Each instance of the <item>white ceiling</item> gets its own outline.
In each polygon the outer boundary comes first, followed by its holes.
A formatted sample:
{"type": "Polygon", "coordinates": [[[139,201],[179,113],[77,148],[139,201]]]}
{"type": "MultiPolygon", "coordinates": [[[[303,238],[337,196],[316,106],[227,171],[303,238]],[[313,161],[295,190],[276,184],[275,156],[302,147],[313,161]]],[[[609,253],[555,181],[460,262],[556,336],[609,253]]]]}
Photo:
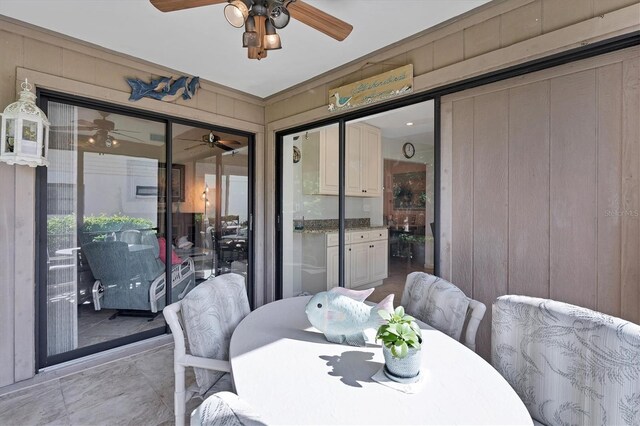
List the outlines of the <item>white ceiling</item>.
{"type": "Polygon", "coordinates": [[[247,50],[242,47],[242,29],[233,28],[225,20],[221,4],[168,13],[159,12],[146,0],[1,0],[0,7],[1,14],[130,55],[261,97],[266,97],[309,79],[484,4],[487,0],[305,0],[308,3],[353,25],[354,30],[345,41],[339,42],[293,19],[287,27],[277,32],[281,35],[283,49],[268,52],[268,57],[260,61],[247,59],[247,50]]]}

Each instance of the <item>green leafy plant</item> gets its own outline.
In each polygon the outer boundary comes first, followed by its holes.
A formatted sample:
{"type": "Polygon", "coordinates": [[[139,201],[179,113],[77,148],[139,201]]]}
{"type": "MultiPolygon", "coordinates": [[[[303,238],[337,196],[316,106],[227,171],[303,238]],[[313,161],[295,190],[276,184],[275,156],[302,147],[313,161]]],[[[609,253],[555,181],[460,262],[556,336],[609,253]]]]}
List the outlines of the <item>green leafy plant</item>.
{"type": "Polygon", "coordinates": [[[98,216],[85,216],[82,230],[86,232],[119,231],[130,229],[150,229],[153,225],[151,220],[133,217],[120,214],[116,214],[108,216],[103,214],[98,216]]]}
{"type": "Polygon", "coordinates": [[[413,348],[420,349],[422,341],[421,331],[415,320],[412,316],[405,314],[403,306],[398,306],[393,313],[382,310],[378,311],[379,314],[386,322],[378,328],[376,336],[376,341],[381,340],[385,347],[389,348],[393,357],[401,359],[407,356],[409,348],[413,348]]]}

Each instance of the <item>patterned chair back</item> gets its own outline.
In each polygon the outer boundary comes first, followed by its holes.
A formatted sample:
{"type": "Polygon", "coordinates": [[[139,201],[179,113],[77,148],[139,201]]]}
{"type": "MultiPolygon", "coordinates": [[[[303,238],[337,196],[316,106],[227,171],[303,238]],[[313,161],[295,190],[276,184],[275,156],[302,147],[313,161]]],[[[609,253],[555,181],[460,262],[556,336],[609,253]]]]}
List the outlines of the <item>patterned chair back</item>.
{"type": "MultiPolygon", "coordinates": [[[[191,354],[196,356],[221,360],[229,360],[229,347],[232,334],[238,324],[250,311],[246,290],[245,278],[237,274],[229,273],[210,278],[199,285],[185,296],[181,302],[181,310],[183,325],[191,354]]],[[[195,368],[196,381],[201,393],[205,392],[225,373],[199,368],[195,368]]]]}
{"type": "Polygon", "coordinates": [[[582,424],[617,425],[640,425],[640,326],[621,319],[570,304],[544,299],[523,296],[507,295],[498,298],[493,305],[492,336],[492,364],[500,372],[516,391],[527,407],[533,419],[546,425],[582,424]]]}
{"type": "Polygon", "coordinates": [[[485,305],[469,298],[455,285],[439,277],[421,272],[413,272],[408,275],[403,292],[401,303],[407,313],[426,323],[436,329],[463,343],[475,352],[475,338],[477,330],[486,310],[485,305]]]}

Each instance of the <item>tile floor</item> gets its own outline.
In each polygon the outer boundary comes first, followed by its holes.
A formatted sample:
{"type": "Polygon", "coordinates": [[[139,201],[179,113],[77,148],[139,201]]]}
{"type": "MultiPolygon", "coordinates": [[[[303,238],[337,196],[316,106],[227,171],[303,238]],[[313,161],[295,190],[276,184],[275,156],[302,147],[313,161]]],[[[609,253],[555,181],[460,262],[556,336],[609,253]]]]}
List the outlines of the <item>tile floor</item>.
{"type": "MultiPolygon", "coordinates": [[[[173,400],[174,385],[173,368],[173,345],[166,345],[159,348],[106,364],[5,395],[0,396],[0,426],[53,425],[170,425],[174,423],[173,400]]],[[[191,412],[202,400],[194,397],[187,406],[187,413],[191,412]]],[[[188,368],[187,379],[188,386],[194,382],[192,370],[188,368]]]]}
{"type": "Polygon", "coordinates": [[[378,286],[372,294],[367,300],[375,303],[379,302],[390,293],[394,293],[394,306],[400,306],[402,294],[407,275],[412,272],[417,271],[427,272],[428,273],[433,274],[433,270],[428,268],[424,268],[409,260],[395,257],[389,257],[388,273],[388,277],[384,280],[382,285],[378,286]]]}
{"type": "Polygon", "coordinates": [[[166,323],[161,313],[150,322],[148,317],[118,316],[112,320],[108,319],[117,311],[108,309],[104,309],[100,311],[95,311],[92,304],[89,303],[78,306],[78,348],[112,340],[144,331],[159,328],[164,328],[166,323]]]}
{"type": "MultiPolygon", "coordinates": [[[[173,402],[174,383],[173,370],[173,345],[166,345],[160,348],[115,361],[12,393],[0,396],[0,426],[59,425],[170,425],[174,423],[173,402]]],[[[116,334],[125,329],[129,332],[156,325],[165,320],[158,318],[151,323],[145,318],[118,317],[114,320],[108,321],[109,313],[86,312],[85,318],[79,317],[79,327],[85,329],[79,335],[88,339],[92,335],[98,338],[112,334],[116,328],[116,334]]],[[[406,260],[391,258],[389,265],[389,276],[370,297],[371,302],[378,302],[391,292],[395,294],[394,306],[399,305],[407,273],[417,270],[432,271],[427,269],[420,269],[406,260]]],[[[194,397],[188,404],[186,412],[190,413],[202,400],[194,397]]],[[[193,369],[187,369],[187,386],[194,382],[193,369]]]]}

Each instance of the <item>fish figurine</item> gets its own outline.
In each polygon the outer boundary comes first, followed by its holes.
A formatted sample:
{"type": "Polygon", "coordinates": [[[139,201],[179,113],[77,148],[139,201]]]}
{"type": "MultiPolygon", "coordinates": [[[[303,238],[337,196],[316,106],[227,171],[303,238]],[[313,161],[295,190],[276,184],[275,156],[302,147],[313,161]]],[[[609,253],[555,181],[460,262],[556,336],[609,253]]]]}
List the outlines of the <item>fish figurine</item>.
{"type": "Polygon", "coordinates": [[[158,100],[173,101],[181,96],[185,100],[191,99],[200,86],[199,77],[190,78],[186,76],[182,76],[176,79],[169,77],[163,77],[152,80],[148,83],[138,79],[130,78],[126,80],[132,89],[129,101],[136,101],[146,97],[158,100]]]}
{"type": "Polygon", "coordinates": [[[305,311],[310,322],[314,327],[323,332],[327,340],[334,343],[346,343],[353,346],[365,346],[366,338],[363,331],[368,328],[376,328],[383,322],[382,318],[378,315],[378,311],[383,310],[393,313],[393,294],[389,295],[374,307],[363,302],[372,293],[373,289],[358,291],[337,287],[327,291],[321,292],[312,297],[305,307],[305,311]]]}

